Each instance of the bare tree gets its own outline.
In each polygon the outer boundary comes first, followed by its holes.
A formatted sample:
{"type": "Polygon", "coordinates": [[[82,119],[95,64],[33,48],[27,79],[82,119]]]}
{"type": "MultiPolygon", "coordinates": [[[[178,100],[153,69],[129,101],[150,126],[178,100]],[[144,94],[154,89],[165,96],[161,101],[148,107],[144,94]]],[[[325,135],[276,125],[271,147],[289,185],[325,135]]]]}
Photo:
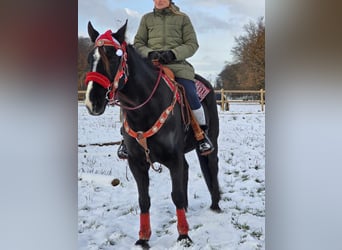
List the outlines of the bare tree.
{"type": "Polygon", "coordinates": [[[88,70],[88,59],[87,61],[88,54],[92,47],[92,44],[89,38],[79,37],[78,40],[78,86],[78,90],[82,90],[86,89],[86,85],[85,87],[84,83],[86,73],[88,70]]]}
{"type": "Polygon", "coordinates": [[[246,86],[253,86],[258,89],[265,87],[265,29],[264,18],[260,17],[256,23],[251,22],[244,26],[244,31],[247,33],[234,39],[237,44],[232,50],[232,54],[235,56],[236,61],[246,66],[245,74],[247,78],[246,82],[239,83],[246,86]]]}

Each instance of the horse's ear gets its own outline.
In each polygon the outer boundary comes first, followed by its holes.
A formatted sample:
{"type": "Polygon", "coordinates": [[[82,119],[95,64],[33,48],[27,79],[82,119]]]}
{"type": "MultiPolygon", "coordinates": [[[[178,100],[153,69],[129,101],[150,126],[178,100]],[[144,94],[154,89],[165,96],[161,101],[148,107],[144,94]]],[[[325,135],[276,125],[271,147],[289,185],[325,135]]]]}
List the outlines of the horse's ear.
{"type": "Polygon", "coordinates": [[[127,25],[128,20],[126,18],[126,21],[124,25],[115,33],[111,34],[120,42],[120,45],[124,40],[125,42],[125,36],[127,25]]]}
{"type": "Polygon", "coordinates": [[[94,29],[90,21],[88,23],[88,33],[90,37],[92,42],[95,42],[96,38],[99,36],[99,32],[94,29]]]}

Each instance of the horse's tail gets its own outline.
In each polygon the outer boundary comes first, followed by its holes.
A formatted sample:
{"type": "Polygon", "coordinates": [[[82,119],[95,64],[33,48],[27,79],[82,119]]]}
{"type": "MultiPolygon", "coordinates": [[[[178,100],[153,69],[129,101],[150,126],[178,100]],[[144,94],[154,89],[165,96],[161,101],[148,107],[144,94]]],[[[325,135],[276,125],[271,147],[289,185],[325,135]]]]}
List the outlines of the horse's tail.
{"type": "Polygon", "coordinates": [[[207,126],[208,124],[208,131],[207,133],[210,139],[213,144],[215,149],[212,153],[207,156],[202,156],[197,152],[198,157],[203,175],[211,195],[212,202],[211,207],[214,211],[220,211],[219,203],[220,197],[219,185],[218,180],[218,170],[218,146],[219,124],[219,120],[215,94],[213,86],[204,78],[197,74],[196,73],[195,79],[202,82],[210,91],[209,92],[202,101],[202,105],[205,111],[207,126]]]}

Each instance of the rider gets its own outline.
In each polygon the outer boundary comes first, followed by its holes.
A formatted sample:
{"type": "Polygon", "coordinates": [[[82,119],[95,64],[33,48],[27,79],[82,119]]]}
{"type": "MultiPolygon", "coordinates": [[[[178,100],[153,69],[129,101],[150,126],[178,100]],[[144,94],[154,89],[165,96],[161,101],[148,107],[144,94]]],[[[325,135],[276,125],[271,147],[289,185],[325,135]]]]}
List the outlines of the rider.
{"type": "MultiPolygon", "coordinates": [[[[212,152],[214,148],[210,140],[206,134],[207,126],[204,111],[197,94],[194,82],[195,73],[192,65],[185,59],[192,56],[197,50],[199,46],[197,40],[196,34],[188,16],[182,12],[180,12],[178,7],[170,0],[154,0],[154,7],[153,12],[145,14],[142,18],[136,35],[134,41],[134,46],[141,55],[151,60],[157,60],[162,64],[170,68],[174,73],[176,82],[184,86],[186,92],[186,96],[194,116],[204,133],[204,138],[198,141],[197,147],[201,155],[206,155],[212,152]]],[[[123,140],[118,150],[118,158],[127,158],[127,150],[123,140]]]]}

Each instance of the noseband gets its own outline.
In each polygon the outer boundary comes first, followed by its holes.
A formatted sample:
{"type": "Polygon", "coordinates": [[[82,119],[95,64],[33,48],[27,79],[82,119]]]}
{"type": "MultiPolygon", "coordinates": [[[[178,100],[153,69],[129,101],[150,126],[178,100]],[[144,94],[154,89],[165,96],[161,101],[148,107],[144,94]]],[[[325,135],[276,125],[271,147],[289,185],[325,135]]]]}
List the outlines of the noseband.
{"type": "Polygon", "coordinates": [[[95,42],[94,48],[99,48],[105,46],[113,46],[116,50],[116,55],[121,57],[119,66],[115,76],[112,83],[108,78],[108,77],[100,73],[96,72],[87,72],[85,82],[86,86],[90,81],[95,81],[99,84],[104,88],[108,90],[107,95],[109,94],[109,101],[113,101],[115,93],[119,86],[119,82],[122,78],[125,85],[128,80],[128,76],[127,55],[127,45],[125,41],[121,44],[114,38],[112,36],[112,32],[113,31],[109,30],[98,37],[95,42]]]}

